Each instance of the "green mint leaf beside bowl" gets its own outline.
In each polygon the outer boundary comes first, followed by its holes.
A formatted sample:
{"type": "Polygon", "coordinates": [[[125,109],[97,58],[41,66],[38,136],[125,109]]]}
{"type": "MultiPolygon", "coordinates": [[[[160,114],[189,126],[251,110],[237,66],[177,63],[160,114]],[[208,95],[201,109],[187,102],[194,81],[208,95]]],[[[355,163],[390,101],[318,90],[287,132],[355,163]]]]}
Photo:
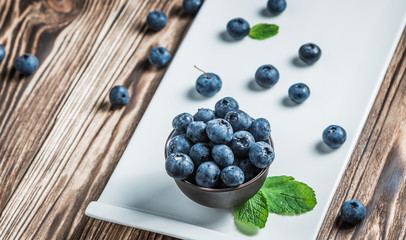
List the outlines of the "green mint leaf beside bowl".
{"type": "Polygon", "coordinates": [[[249,225],[260,228],[264,228],[269,214],[267,200],[263,192],[260,190],[250,199],[242,204],[237,206],[233,208],[234,213],[235,221],[242,222],[249,225]]]}
{"type": "Polygon", "coordinates": [[[250,29],[249,37],[259,40],[264,40],[274,36],[278,34],[279,26],[278,26],[274,24],[261,23],[254,26],[250,29]]]}

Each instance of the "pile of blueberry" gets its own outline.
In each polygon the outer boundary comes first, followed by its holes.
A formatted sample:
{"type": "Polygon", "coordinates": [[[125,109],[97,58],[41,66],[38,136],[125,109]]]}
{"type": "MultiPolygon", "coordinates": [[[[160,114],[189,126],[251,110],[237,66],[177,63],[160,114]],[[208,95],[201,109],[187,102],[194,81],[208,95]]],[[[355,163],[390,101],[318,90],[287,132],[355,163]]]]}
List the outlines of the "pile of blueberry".
{"type": "Polygon", "coordinates": [[[273,162],[275,155],[270,140],[270,124],[266,119],[262,118],[254,119],[239,108],[238,102],[233,97],[226,97],[219,100],[215,105],[215,110],[204,108],[199,109],[194,116],[188,113],[181,113],[174,118],[172,124],[174,131],[167,145],[166,153],[167,159],[165,163],[167,174],[177,180],[186,180],[191,183],[202,187],[213,188],[229,188],[236,187],[251,180],[260,173],[262,169],[266,168],[273,162]]]}

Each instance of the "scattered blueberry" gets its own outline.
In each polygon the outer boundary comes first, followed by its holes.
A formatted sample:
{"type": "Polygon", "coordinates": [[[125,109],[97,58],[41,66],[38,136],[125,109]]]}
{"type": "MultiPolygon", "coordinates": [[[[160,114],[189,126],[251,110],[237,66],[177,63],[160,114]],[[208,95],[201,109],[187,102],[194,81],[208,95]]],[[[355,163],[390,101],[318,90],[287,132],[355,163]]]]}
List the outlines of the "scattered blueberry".
{"type": "Polygon", "coordinates": [[[250,133],[246,131],[236,131],[232,136],[232,138],[229,145],[234,154],[234,156],[239,158],[248,156],[249,149],[252,147],[255,142],[255,140],[251,133],[250,133]]]}
{"type": "Polygon", "coordinates": [[[257,141],[264,141],[268,140],[269,142],[269,138],[271,130],[270,126],[269,121],[263,118],[258,118],[253,121],[249,130],[249,131],[253,136],[256,142],[257,141]]]}
{"type": "Polygon", "coordinates": [[[119,106],[123,106],[128,104],[129,100],[129,94],[128,90],[124,86],[118,85],[119,86],[114,86],[111,90],[109,94],[109,98],[112,105],[119,106]]]}
{"type": "Polygon", "coordinates": [[[171,54],[166,48],[162,47],[158,46],[160,47],[155,47],[150,51],[149,56],[149,61],[151,65],[158,67],[162,67],[166,66],[169,62],[171,58],[171,54]]]}
{"type": "Polygon", "coordinates": [[[37,70],[39,64],[38,59],[34,56],[30,54],[25,54],[19,57],[18,57],[14,64],[15,69],[19,72],[24,75],[28,75],[33,73],[36,69],[37,70]]]}
{"type": "Polygon", "coordinates": [[[287,5],[286,0],[268,0],[267,7],[268,9],[272,14],[277,15],[281,13],[285,10],[287,5]]]}
{"type": "Polygon", "coordinates": [[[3,60],[5,57],[6,52],[4,46],[2,45],[0,45],[0,62],[3,61],[3,60]]]}
{"type": "Polygon", "coordinates": [[[232,125],[231,127],[230,123],[223,119],[215,119],[208,122],[207,123],[206,128],[206,132],[209,139],[213,142],[217,144],[226,144],[230,142],[232,138],[233,132],[232,125]]]}
{"type": "Polygon", "coordinates": [[[204,96],[209,97],[213,96],[221,90],[222,86],[222,81],[220,77],[217,74],[213,73],[204,73],[198,77],[196,81],[195,87],[197,92],[204,96]]]}
{"type": "Polygon", "coordinates": [[[253,165],[250,161],[249,158],[243,158],[243,159],[238,161],[238,166],[239,166],[241,170],[243,170],[245,177],[245,182],[247,182],[254,178],[254,177],[258,175],[261,170],[253,165]]]}
{"type": "Polygon", "coordinates": [[[153,30],[158,31],[162,29],[166,26],[168,20],[166,14],[161,11],[156,10],[154,11],[153,11],[148,14],[146,24],[147,22],[148,27],[152,29],[153,30]]]}
{"type": "Polygon", "coordinates": [[[197,167],[204,162],[211,161],[212,161],[211,154],[211,149],[209,145],[205,143],[198,143],[194,145],[193,145],[190,151],[189,155],[190,157],[193,161],[196,167],[197,167]]]}
{"type": "Polygon", "coordinates": [[[245,178],[243,171],[237,166],[235,166],[231,165],[233,166],[228,166],[224,168],[221,172],[221,179],[224,184],[229,187],[235,187],[242,184],[244,182],[245,178]]]}
{"type": "Polygon", "coordinates": [[[241,18],[234,18],[227,23],[227,27],[226,28],[229,35],[236,40],[239,40],[243,38],[249,34],[250,30],[250,26],[248,22],[245,19],[241,18]]]}
{"type": "Polygon", "coordinates": [[[202,0],[184,0],[183,3],[183,8],[186,13],[194,14],[197,13],[200,8],[202,4],[202,0]]]}
{"type": "Polygon", "coordinates": [[[363,204],[363,203],[357,200],[351,200],[344,202],[341,208],[341,218],[346,222],[352,224],[356,224],[360,222],[365,218],[366,214],[366,208],[363,204]]]}
{"type": "Polygon", "coordinates": [[[180,153],[189,154],[192,144],[187,137],[183,134],[181,135],[175,136],[175,137],[169,140],[167,152],[168,152],[168,154],[176,153],[180,153]]]}
{"type": "Polygon", "coordinates": [[[212,149],[212,157],[219,167],[223,168],[232,165],[234,162],[234,155],[231,149],[226,145],[215,145],[212,149]]]}
{"type": "Polygon", "coordinates": [[[219,179],[220,173],[221,172],[219,167],[213,162],[212,161],[208,161],[201,164],[197,169],[196,173],[195,178],[197,185],[204,187],[212,187],[216,185],[219,179]]]}
{"type": "Polygon", "coordinates": [[[168,175],[178,180],[183,180],[187,178],[192,174],[194,170],[194,166],[193,162],[189,156],[185,154],[181,153],[173,153],[168,156],[168,157],[165,163],[166,173],[167,171],[168,175]]]}
{"type": "Polygon", "coordinates": [[[312,43],[308,43],[303,45],[302,45],[299,50],[299,58],[303,61],[308,64],[312,64],[316,62],[320,59],[321,55],[321,50],[316,44],[312,43]]]}
{"type": "Polygon", "coordinates": [[[239,105],[237,101],[234,98],[230,97],[225,97],[221,99],[215,104],[215,115],[219,118],[224,118],[226,114],[230,111],[237,110],[239,109],[239,105]]]}
{"type": "Polygon", "coordinates": [[[172,122],[172,126],[177,132],[181,133],[185,133],[189,124],[194,120],[192,115],[188,113],[183,113],[179,114],[174,118],[172,122]]]}
{"type": "Polygon", "coordinates": [[[280,76],[278,71],[273,65],[267,64],[268,65],[263,65],[258,68],[255,74],[255,80],[258,85],[264,88],[270,88],[274,86],[278,81],[280,76]]]}
{"type": "Polygon", "coordinates": [[[235,132],[237,131],[244,130],[248,131],[251,125],[252,121],[252,119],[248,114],[241,110],[234,110],[236,111],[231,111],[227,113],[224,119],[230,123],[232,127],[235,132]]]}
{"type": "Polygon", "coordinates": [[[259,168],[265,168],[269,166],[273,161],[275,156],[273,149],[270,145],[264,142],[256,142],[249,150],[249,159],[253,165],[259,168]]]}
{"type": "Polygon", "coordinates": [[[193,117],[195,121],[204,121],[202,122],[206,123],[211,120],[215,119],[215,114],[213,110],[206,108],[199,108],[197,112],[193,117]]]}
{"type": "Polygon", "coordinates": [[[192,122],[188,125],[186,133],[187,137],[193,142],[197,143],[198,142],[204,142],[208,141],[208,138],[206,132],[206,125],[204,122],[200,121],[195,121],[193,122],[192,122]]]}
{"type": "Polygon", "coordinates": [[[341,126],[335,125],[330,125],[324,130],[322,134],[322,138],[325,144],[332,148],[337,148],[341,146],[346,140],[347,136],[346,131],[341,126]]]}
{"type": "Polygon", "coordinates": [[[302,103],[307,100],[310,95],[310,90],[308,86],[306,84],[302,83],[296,83],[291,86],[288,91],[288,95],[291,100],[296,103],[302,103]]]}

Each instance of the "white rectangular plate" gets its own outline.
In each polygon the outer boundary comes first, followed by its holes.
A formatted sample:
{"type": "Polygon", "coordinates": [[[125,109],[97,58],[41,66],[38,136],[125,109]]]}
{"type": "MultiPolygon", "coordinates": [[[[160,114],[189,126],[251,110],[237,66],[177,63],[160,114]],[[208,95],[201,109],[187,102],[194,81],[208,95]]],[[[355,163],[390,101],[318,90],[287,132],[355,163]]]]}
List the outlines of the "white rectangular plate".
{"type": "Polygon", "coordinates": [[[165,142],[171,129],[171,121],[178,113],[187,112],[194,114],[200,107],[213,108],[216,101],[225,96],[232,96],[240,103],[240,107],[255,118],[264,117],[270,121],[275,145],[276,158],[271,167],[269,176],[288,175],[311,186],[316,192],[318,203],[313,211],[299,216],[281,216],[270,214],[265,228],[249,237],[253,239],[311,239],[315,238],[378,90],[405,24],[406,0],[341,0],[289,0],[286,11],[278,16],[269,16],[265,10],[267,0],[206,0],[171,64],[113,174],[99,199],[88,206],[85,212],[88,216],[178,237],[190,239],[235,239],[248,237],[236,229],[230,209],[213,209],[200,206],[184,196],[165,172],[163,151],[165,142]],[[234,17],[244,17],[252,26],[258,23],[273,23],[280,26],[278,35],[267,40],[259,41],[247,37],[240,41],[228,41],[224,33],[227,22],[234,17]],[[194,89],[195,80],[201,73],[194,69],[193,64],[219,75],[223,81],[223,89],[212,98],[198,98],[194,89]],[[321,142],[321,133],[329,124],[338,124],[346,129],[349,137],[343,146],[333,151],[324,151],[321,142]],[[278,68],[281,76],[277,85],[267,90],[259,90],[253,81],[255,70],[263,64],[271,64],[278,68]],[[320,46],[323,54],[319,62],[311,66],[300,66],[296,60],[299,47],[306,42],[314,42],[320,46]],[[311,96],[305,103],[291,107],[286,100],[288,87],[297,82],[304,82],[310,87],[311,96]]]}

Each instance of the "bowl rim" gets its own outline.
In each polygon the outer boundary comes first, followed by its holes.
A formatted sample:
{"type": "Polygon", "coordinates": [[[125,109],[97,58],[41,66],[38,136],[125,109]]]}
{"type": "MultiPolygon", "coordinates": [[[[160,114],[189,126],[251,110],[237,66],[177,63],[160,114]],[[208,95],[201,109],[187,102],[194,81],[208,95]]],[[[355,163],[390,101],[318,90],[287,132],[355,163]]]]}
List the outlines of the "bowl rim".
{"type": "MultiPolygon", "coordinates": [[[[236,187],[228,188],[222,188],[218,189],[212,188],[202,187],[189,182],[190,181],[184,180],[178,180],[174,179],[177,184],[185,184],[192,188],[196,190],[207,192],[226,192],[233,191],[247,187],[263,176],[263,175],[267,173],[271,165],[267,166],[269,167],[264,168],[253,178],[247,182],[244,183],[236,187]]],[[[164,148],[164,149],[165,162],[168,156],[167,151],[168,144],[170,140],[172,135],[174,134],[175,130],[173,129],[170,133],[165,143],[164,148]]],[[[272,138],[270,134],[269,139],[271,144],[270,144],[273,150],[274,150],[274,143],[272,138]]]]}

